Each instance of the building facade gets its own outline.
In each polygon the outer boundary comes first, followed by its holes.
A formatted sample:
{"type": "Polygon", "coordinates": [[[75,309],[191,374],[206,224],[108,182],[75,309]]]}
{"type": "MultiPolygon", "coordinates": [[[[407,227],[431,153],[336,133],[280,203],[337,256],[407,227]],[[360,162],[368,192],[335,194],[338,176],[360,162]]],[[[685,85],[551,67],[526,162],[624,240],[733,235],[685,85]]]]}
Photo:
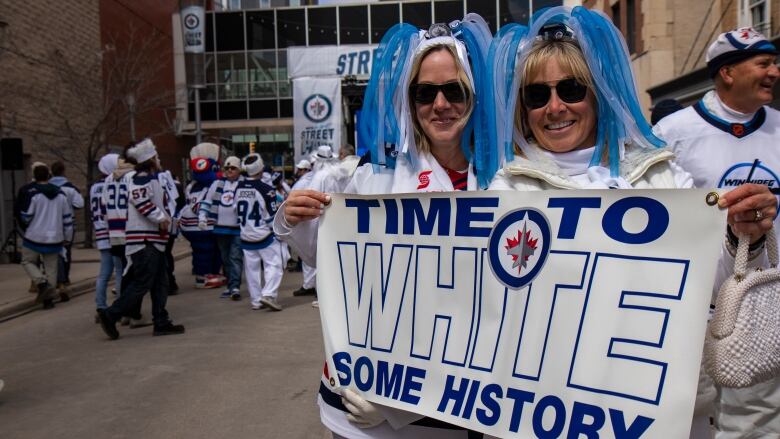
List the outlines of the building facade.
{"type": "MultiPolygon", "coordinates": [[[[340,2],[336,4],[318,5],[314,1],[216,0],[210,3],[206,17],[206,87],[200,91],[202,127],[204,131],[214,136],[232,141],[231,148],[241,155],[253,147],[271,164],[288,166],[292,164],[293,101],[291,81],[288,74],[287,53],[289,47],[354,46],[376,47],[387,29],[400,22],[410,23],[420,28],[428,28],[432,23],[447,22],[461,18],[468,12],[478,13],[487,21],[493,31],[510,22],[526,23],[533,12],[548,6],[577,5],[580,1],[542,0],[445,0],[358,2],[340,2]]],[[[181,117],[181,130],[189,132],[195,129],[194,91],[186,91],[183,56],[181,49],[181,32],[175,32],[176,68],[177,105],[188,109],[181,117]]],[[[346,77],[343,82],[345,141],[354,144],[354,114],[362,103],[362,94],[367,76],[346,77]]],[[[181,26],[176,14],[173,18],[174,26],[181,26]]]]}

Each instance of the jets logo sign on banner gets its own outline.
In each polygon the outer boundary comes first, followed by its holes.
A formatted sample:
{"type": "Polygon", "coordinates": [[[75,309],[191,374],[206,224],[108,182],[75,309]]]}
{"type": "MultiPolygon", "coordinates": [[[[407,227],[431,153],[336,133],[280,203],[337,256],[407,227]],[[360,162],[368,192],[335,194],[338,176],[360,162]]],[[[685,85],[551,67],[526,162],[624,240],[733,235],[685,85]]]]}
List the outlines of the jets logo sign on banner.
{"type": "Polygon", "coordinates": [[[372,401],[499,437],[687,438],[693,413],[706,320],[725,227],[725,212],[706,204],[707,191],[698,190],[569,191],[442,193],[363,196],[334,195],[320,222],[317,259],[319,296],[328,371],[333,392],[347,386],[372,401]]]}
{"type": "Polygon", "coordinates": [[[337,156],[340,149],[342,121],[341,110],[341,82],[339,77],[321,78],[305,77],[293,80],[294,130],[295,161],[306,158],[321,145],[329,145],[337,156]]]}

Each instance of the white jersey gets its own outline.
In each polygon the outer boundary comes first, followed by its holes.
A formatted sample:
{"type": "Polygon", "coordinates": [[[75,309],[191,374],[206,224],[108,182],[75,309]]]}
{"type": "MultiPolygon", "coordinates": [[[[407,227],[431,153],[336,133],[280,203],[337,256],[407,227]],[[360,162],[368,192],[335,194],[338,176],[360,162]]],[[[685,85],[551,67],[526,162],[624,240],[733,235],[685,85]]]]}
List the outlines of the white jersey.
{"type": "Polygon", "coordinates": [[[64,241],[72,241],[73,233],[73,217],[71,208],[66,195],[59,187],[46,183],[42,184],[36,183],[29,188],[28,196],[22,200],[21,217],[26,227],[23,239],[23,246],[39,253],[60,253],[64,241]]]}
{"type": "MultiPolygon", "coordinates": [[[[702,100],[694,105],[679,111],[661,120],[654,128],[654,132],[666,142],[676,155],[676,163],[692,175],[696,188],[717,188],[732,189],[747,182],[767,185],[780,196],[780,147],[778,147],[778,129],[780,129],[780,112],[769,107],[764,107],[744,123],[728,122],[714,113],[702,100]]],[[[775,227],[780,227],[776,218],[775,227]]]]}
{"type": "Polygon", "coordinates": [[[243,175],[236,180],[232,181],[222,178],[214,181],[209,189],[207,194],[200,204],[199,211],[199,221],[207,221],[210,219],[215,222],[213,230],[215,234],[240,235],[240,229],[235,207],[235,192],[240,182],[244,180],[243,175]]]}
{"type": "Polygon", "coordinates": [[[67,200],[71,206],[72,209],[80,209],[84,207],[84,199],[79,190],[63,176],[52,177],[49,181],[50,183],[60,187],[60,188],[66,196],[67,200]]]}
{"type": "MultiPolygon", "coordinates": [[[[156,174],[161,187],[166,193],[167,203],[166,207],[167,211],[173,215],[176,211],[176,201],[179,196],[178,190],[172,175],[168,170],[162,171],[156,174]]],[[[178,232],[178,227],[175,221],[172,221],[168,231],[172,235],[176,235],[178,232]]]]}
{"type": "Polygon", "coordinates": [[[243,249],[254,250],[267,247],[273,242],[272,222],[277,209],[276,190],[258,179],[244,179],[237,187],[235,195],[235,208],[240,227],[240,235],[243,249]]]}
{"type": "Polygon", "coordinates": [[[105,186],[104,179],[96,182],[90,187],[89,202],[92,222],[94,230],[96,247],[100,250],[105,250],[110,249],[111,245],[109,241],[109,233],[106,218],[106,209],[103,200],[103,191],[105,186]]]}
{"type": "MultiPolygon", "coordinates": [[[[780,149],[778,145],[778,130],[780,126],[780,112],[765,106],[753,115],[729,117],[734,111],[726,108],[714,92],[709,92],[703,100],[692,106],[664,118],[654,128],[654,132],[666,141],[677,155],[677,163],[693,175],[695,187],[704,188],[733,188],[747,182],[767,185],[776,195],[780,195],[780,149]]],[[[780,376],[769,381],[744,389],[719,389],[719,398],[715,403],[716,411],[715,424],[718,438],[769,437],[780,437],[780,376]]],[[[715,285],[716,290],[724,277],[720,276],[715,285]]],[[[775,230],[780,225],[775,217],[775,230]]],[[[729,262],[729,268],[733,268],[733,262],[729,262]]]]}
{"type": "Polygon", "coordinates": [[[102,195],[102,202],[105,207],[105,217],[108,233],[110,245],[125,245],[126,241],[125,229],[127,220],[128,198],[128,189],[129,183],[136,171],[129,171],[119,176],[116,172],[106,177],[104,184],[102,195]]]}
{"type": "MultiPolygon", "coordinates": [[[[198,227],[200,204],[206,197],[209,190],[209,186],[205,186],[193,180],[185,189],[185,205],[179,214],[179,225],[182,231],[187,232],[197,232],[201,230],[198,227]]],[[[207,218],[207,231],[211,231],[215,223],[215,218],[210,218],[207,218]]]]}
{"type": "Polygon", "coordinates": [[[170,218],[170,214],[167,210],[167,193],[162,189],[156,175],[145,173],[140,174],[136,173],[131,180],[128,189],[129,200],[127,222],[125,231],[126,235],[126,255],[129,256],[138,251],[142,250],[147,243],[153,244],[159,251],[164,252],[168,237],[168,232],[159,230],[158,224],[170,218]]]}

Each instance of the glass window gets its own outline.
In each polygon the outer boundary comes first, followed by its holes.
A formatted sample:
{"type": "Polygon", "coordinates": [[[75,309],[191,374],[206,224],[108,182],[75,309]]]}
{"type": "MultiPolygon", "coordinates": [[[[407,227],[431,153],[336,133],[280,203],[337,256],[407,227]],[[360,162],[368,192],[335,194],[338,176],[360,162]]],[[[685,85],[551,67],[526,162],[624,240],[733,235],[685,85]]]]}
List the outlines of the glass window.
{"type": "Polygon", "coordinates": [[[399,8],[398,4],[388,4],[386,5],[370,4],[371,28],[371,44],[377,44],[380,42],[386,31],[394,25],[400,22],[399,8]]]}
{"type": "Polygon", "coordinates": [[[243,82],[247,82],[247,75],[243,51],[242,53],[220,54],[217,55],[217,82],[220,83],[243,82]]]}
{"type": "MultiPolygon", "coordinates": [[[[217,120],[217,106],[216,102],[201,102],[201,120],[211,120],[209,121],[217,120]]],[[[188,105],[188,117],[190,121],[195,121],[195,106],[193,102],[188,105]]]]}
{"type": "Polygon", "coordinates": [[[205,17],[205,30],[206,32],[205,49],[206,52],[214,52],[214,27],[213,25],[214,13],[208,13],[205,17]]]}
{"type": "Polygon", "coordinates": [[[277,84],[279,85],[279,97],[291,97],[291,85],[290,81],[281,81],[277,84]]]}
{"type": "Polygon", "coordinates": [[[247,84],[243,83],[229,83],[227,84],[219,84],[217,87],[218,94],[218,98],[220,101],[227,100],[246,99],[247,95],[247,84]]]}
{"type": "Polygon", "coordinates": [[[204,59],[205,78],[207,83],[216,83],[216,71],[214,62],[215,56],[213,53],[206,53],[204,59]]]}
{"type": "Polygon", "coordinates": [[[767,35],[771,35],[770,23],[768,11],[768,2],[765,0],[749,0],[749,11],[748,16],[750,21],[749,24],[756,30],[767,35]]]}
{"type": "Polygon", "coordinates": [[[249,101],[250,118],[255,119],[274,118],[278,118],[277,106],[277,102],[274,98],[274,100],[265,100],[249,101]]]}
{"type": "Polygon", "coordinates": [[[262,7],[262,2],[259,0],[243,0],[242,3],[242,8],[245,9],[258,9],[262,7]]]}
{"type": "Polygon", "coordinates": [[[463,0],[447,0],[445,1],[438,1],[434,2],[434,21],[437,23],[449,23],[453,21],[462,19],[464,15],[463,10],[463,0]]]}
{"type": "Polygon", "coordinates": [[[250,52],[248,58],[248,65],[249,81],[254,82],[273,81],[277,80],[276,55],[276,51],[262,51],[258,52],[250,52]]]}
{"type": "Polygon", "coordinates": [[[246,13],[247,37],[248,50],[267,49],[275,49],[275,44],[274,11],[254,11],[246,13]]]}
{"type": "Polygon", "coordinates": [[[328,7],[330,8],[308,8],[308,30],[309,36],[308,45],[333,45],[337,44],[336,25],[336,8],[328,7]]]}
{"type": "Polygon", "coordinates": [[[368,29],[368,11],[366,6],[352,6],[348,7],[339,7],[340,44],[366,44],[369,42],[368,29]]]}
{"type": "Polygon", "coordinates": [[[277,82],[257,82],[249,84],[249,98],[275,98],[277,95],[277,82]]]}
{"type": "Polygon", "coordinates": [[[287,50],[279,50],[277,53],[277,79],[279,80],[288,78],[287,67],[287,50]]]}
{"type": "Polygon", "coordinates": [[[289,9],[287,10],[276,10],[277,18],[277,32],[278,48],[284,48],[291,46],[306,46],[305,27],[305,10],[301,9],[289,9]]]}
{"type": "Polygon", "coordinates": [[[489,25],[491,32],[495,33],[496,29],[496,25],[497,15],[495,2],[480,0],[466,0],[467,12],[473,12],[482,16],[489,25]]]}
{"type": "Polygon", "coordinates": [[[523,25],[527,25],[530,17],[529,4],[530,6],[529,0],[500,0],[499,5],[499,11],[500,27],[509,23],[519,23],[523,25]]]}
{"type": "Polygon", "coordinates": [[[279,99],[279,117],[289,118],[293,117],[293,103],[292,99],[279,99]]]}
{"type": "Polygon", "coordinates": [[[563,0],[532,0],[533,7],[533,11],[535,12],[541,9],[548,7],[563,6],[563,0]]]}
{"type": "Polygon", "coordinates": [[[247,119],[247,106],[245,101],[241,101],[239,102],[221,102],[218,104],[219,108],[219,120],[224,120],[247,119]]]}
{"type": "Polygon", "coordinates": [[[233,12],[229,13],[221,13],[215,14],[216,26],[216,41],[217,51],[233,51],[244,50],[244,33],[243,24],[244,26],[243,12],[233,12]]]}
{"type": "Polygon", "coordinates": [[[432,24],[431,7],[430,2],[422,2],[418,3],[402,3],[402,18],[403,22],[411,24],[421,29],[427,29],[432,24]]]}

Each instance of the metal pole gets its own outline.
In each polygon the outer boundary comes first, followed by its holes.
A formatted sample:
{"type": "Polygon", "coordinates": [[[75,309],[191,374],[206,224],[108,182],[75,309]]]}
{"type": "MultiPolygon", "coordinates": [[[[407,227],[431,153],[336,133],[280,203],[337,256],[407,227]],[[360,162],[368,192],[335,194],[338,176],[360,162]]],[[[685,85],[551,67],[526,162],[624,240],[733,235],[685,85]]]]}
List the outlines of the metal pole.
{"type": "Polygon", "coordinates": [[[196,135],[196,144],[200,144],[202,142],[201,119],[200,94],[200,87],[194,87],[193,90],[195,94],[195,113],[196,135]]]}

